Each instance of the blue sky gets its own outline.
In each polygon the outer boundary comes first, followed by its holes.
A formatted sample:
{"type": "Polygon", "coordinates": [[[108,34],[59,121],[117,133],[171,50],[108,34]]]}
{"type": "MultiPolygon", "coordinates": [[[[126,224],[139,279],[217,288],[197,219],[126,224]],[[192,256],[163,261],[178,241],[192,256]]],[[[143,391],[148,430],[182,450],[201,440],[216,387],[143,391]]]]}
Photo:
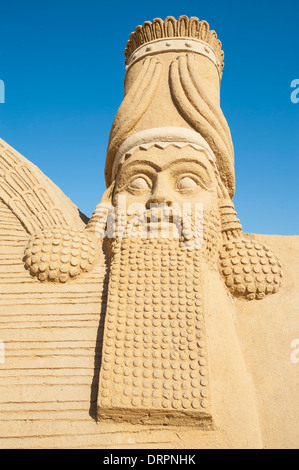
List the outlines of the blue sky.
{"type": "Polygon", "coordinates": [[[219,1],[167,0],[102,2],[97,0],[2,0],[1,8],[0,51],[0,80],[5,81],[5,104],[0,104],[0,136],[35,164],[64,191],[85,214],[90,216],[105,189],[104,176],[105,155],[110,128],[123,96],[124,62],[124,49],[130,34],[137,25],[157,17],[188,15],[207,20],[222,42],[225,55],[225,64],[221,90],[221,105],[231,129],[235,150],[236,186],[235,205],[245,232],[291,235],[299,234],[298,204],[299,200],[299,105],[291,102],[291,81],[299,78],[299,37],[298,30],[299,4],[297,0],[279,2],[263,1],[219,1]]]}

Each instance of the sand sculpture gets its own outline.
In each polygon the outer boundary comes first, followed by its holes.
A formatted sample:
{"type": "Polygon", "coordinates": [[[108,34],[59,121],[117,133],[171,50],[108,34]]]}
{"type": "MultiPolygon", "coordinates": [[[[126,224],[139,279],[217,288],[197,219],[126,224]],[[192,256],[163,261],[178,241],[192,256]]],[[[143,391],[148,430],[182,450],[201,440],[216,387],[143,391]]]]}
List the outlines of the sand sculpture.
{"type": "Polygon", "coordinates": [[[146,22],[132,33],[126,47],[125,96],[115,118],[109,138],[105,171],[107,189],[87,225],[73,204],[33,165],[1,140],[1,253],[6,267],[1,276],[5,288],[0,312],[7,327],[1,332],[8,352],[5,362],[0,368],[6,389],[0,418],[3,440],[10,446],[19,446],[21,437],[27,446],[70,446],[70,434],[76,446],[108,446],[104,436],[114,431],[109,446],[127,445],[137,435],[157,435],[149,446],[158,444],[161,428],[169,435],[168,447],[234,447],[294,446],[299,434],[287,428],[299,418],[296,394],[296,367],[289,359],[289,343],[296,335],[296,317],[292,305],[287,313],[293,280],[285,279],[279,253],[291,264],[295,260],[296,242],[288,237],[267,237],[244,234],[233,203],[235,186],[234,151],[229,127],[220,107],[220,88],[224,56],[221,43],[205,21],[182,16],[177,20],[171,17],[146,22]],[[85,421],[85,445],[81,439],[80,422],[73,395],[80,385],[83,366],[70,365],[63,357],[74,358],[72,351],[84,351],[84,341],[95,345],[88,352],[94,363],[90,398],[86,388],[81,413],[85,421]],[[24,371],[11,352],[24,346],[28,354],[23,361],[24,371]],[[68,414],[60,403],[71,403],[72,431],[69,435],[68,414]],[[86,326],[96,333],[94,342],[84,337],[86,326]],[[276,365],[271,364],[269,348],[275,345],[276,365]],[[38,354],[45,358],[43,364],[33,365],[38,354]],[[15,337],[14,326],[22,326],[15,337]],[[271,342],[264,341],[271,330],[271,342]],[[32,426],[24,424],[29,415],[32,426]],[[289,285],[288,297],[283,287],[289,285]],[[23,393],[14,392],[14,385],[23,393]],[[272,314],[276,319],[269,325],[272,314]]]}

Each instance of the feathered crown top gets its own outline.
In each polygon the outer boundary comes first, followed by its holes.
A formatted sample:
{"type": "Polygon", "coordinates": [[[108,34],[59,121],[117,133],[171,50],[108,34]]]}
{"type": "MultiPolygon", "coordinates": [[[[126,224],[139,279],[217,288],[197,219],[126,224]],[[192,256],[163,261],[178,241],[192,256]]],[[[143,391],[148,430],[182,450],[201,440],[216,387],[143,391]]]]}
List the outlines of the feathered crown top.
{"type": "Polygon", "coordinates": [[[221,74],[224,64],[224,53],[222,49],[222,44],[214,30],[210,30],[209,25],[205,20],[201,21],[196,17],[189,17],[182,15],[176,20],[173,16],[168,16],[164,21],[158,17],[152,21],[147,21],[136,27],[135,31],[131,33],[130,37],[126,45],[125,54],[125,64],[128,65],[131,57],[138,48],[143,45],[155,40],[171,38],[188,38],[201,40],[209,45],[213,50],[217,59],[217,65],[221,74]]]}

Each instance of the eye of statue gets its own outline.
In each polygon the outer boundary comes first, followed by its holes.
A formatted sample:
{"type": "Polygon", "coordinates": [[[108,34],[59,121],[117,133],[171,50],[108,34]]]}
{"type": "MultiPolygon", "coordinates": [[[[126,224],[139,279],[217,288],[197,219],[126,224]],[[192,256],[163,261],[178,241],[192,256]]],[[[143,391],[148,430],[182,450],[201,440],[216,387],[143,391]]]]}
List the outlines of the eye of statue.
{"type": "Polygon", "coordinates": [[[129,187],[133,189],[139,189],[143,190],[150,189],[151,187],[151,185],[149,181],[143,177],[141,177],[139,176],[131,182],[129,187]]]}
{"type": "Polygon", "coordinates": [[[194,179],[188,176],[186,176],[179,180],[178,185],[177,185],[179,189],[192,189],[198,186],[198,182],[194,179]]]}

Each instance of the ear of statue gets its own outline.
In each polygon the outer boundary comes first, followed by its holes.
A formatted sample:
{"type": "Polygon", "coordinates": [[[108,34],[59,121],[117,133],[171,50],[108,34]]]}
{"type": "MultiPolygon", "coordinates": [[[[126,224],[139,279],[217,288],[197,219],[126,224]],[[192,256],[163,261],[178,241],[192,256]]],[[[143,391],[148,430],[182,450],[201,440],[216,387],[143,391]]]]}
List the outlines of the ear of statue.
{"type": "Polygon", "coordinates": [[[105,232],[106,226],[108,213],[112,206],[112,201],[115,184],[114,180],[109,187],[105,191],[100,202],[97,206],[90,219],[85,229],[87,231],[96,233],[101,238],[101,234],[105,232]]]}
{"type": "Polygon", "coordinates": [[[237,214],[233,202],[230,197],[227,189],[223,183],[220,176],[217,167],[215,171],[217,182],[218,183],[217,188],[219,203],[219,208],[221,220],[221,225],[222,237],[224,242],[231,239],[237,239],[242,238],[242,226],[239,219],[237,218],[237,214]]]}
{"type": "Polygon", "coordinates": [[[109,203],[111,204],[112,203],[112,199],[115,185],[115,181],[114,180],[108,188],[107,188],[103,194],[100,204],[109,203]]]}

